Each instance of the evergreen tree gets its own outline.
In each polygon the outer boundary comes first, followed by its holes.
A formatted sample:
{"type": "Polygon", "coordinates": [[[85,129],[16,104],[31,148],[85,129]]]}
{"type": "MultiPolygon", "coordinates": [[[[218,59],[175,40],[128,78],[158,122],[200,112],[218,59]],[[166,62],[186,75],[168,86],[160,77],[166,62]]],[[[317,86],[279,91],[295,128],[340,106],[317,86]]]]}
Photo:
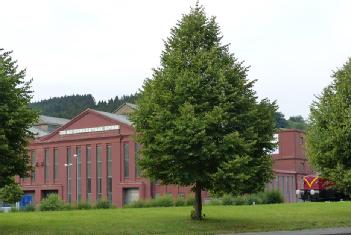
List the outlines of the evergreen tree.
{"type": "Polygon", "coordinates": [[[61,97],[55,97],[30,104],[30,107],[37,110],[42,114],[45,115],[70,119],[78,114],[88,108],[95,108],[95,101],[94,97],[90,94],[86,95],[73,95],[61,97]]]}
{"type": "Polygon", "coordinates": [[[6,52],[2,49],[0,49],[0,188],[13,180],[13,176],[18,175],[22,177],[27,175],[28,169],[28,153],[26,147],[32,135],[29,130],[37,118],[37,114],[31,109],[27,107],[31,99],[30,82],[24,82],[25,70],[18,71],[18,67],[15,62],[11,57],[11,52],[6,52]]]}
{"type": "Polygon", "coordinates": [[[217,193],[227,193],[238,194],[255,192],[264,188],[264,184],[271,179],[272,173],[270,152],[274,146],[272,140],[275,129],[274,113],[276,109],[276,105],[265,99],[259,102],[253,90],[253,82],[248,81],[247,76],[248,69],[229,52],[228,45],[222,45],[220,31],[214,17],[208,19],[202,7],[196,6],[189,14],[185,15],[171,31],[171,35],[165,43],[165,48],[161,56],[161,66],[154,70],[153,78],[145,81],[137,100],[138,108],[131,117],[136,129],[138,142],[143,145],[140,163],[145,175],[155,180],[160,180],[165,184],[176,184],[186,186],[191,186],[195,194],[195,211],[193,219],[202,219],[202,211],[201,190],[209,190],[217,193]]]}
{"type": "Polygon", "coordinates": [[[112,98],[107,101],[98,101],[96,104],[94,97],[90,94],[85,95],[72,95],[60,97],[55,97],[37,102],[31,103],[29,107],[39,111],[43,115],[65,118],[71,119],[86,109],[89,108],[95,109],[108,112],[112,112],[121,105],[126,102],[134,103],[138,94],[124,95],[120,100],[117,95],[113,100],[112,98]]]}
{"type": "Polygon", "coordinates": [[[333,181],[336,183],[336,187],[351,195],[351,105],[351,57],[344,66],[332,75],[333,79],[332,83],[326,87],[317,101],[313,102],[310,109],[310,121],[307,136],[307,144],[308,156],[316,171],[320,173],[324,177],[333,181]]]}

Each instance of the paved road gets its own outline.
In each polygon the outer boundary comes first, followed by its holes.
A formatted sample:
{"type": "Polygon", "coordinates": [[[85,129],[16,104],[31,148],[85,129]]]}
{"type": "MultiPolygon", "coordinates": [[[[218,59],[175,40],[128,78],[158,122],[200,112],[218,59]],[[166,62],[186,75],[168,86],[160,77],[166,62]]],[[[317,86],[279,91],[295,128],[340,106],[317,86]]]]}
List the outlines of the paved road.
{"type": "Polygon", "coordinates": [[[336,228],[316,229],[311,230],[291,231],[286,231],[272,232],[268,232],[248,233],[236,233],[231,235],[351,235],[351,227],[346,227],[344,228],[336,228]]]}

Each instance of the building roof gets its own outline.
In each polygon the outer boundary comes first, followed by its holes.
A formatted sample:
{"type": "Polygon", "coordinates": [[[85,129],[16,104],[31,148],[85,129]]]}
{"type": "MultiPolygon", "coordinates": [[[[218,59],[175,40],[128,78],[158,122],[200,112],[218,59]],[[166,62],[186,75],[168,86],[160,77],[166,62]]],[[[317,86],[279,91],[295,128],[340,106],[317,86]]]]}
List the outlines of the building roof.
{"type": "Polygon", "coordinates": [[[39,115],[39,119],[37,125],[47,124],[52,125],[57,125],[61,126],[69,122],[71,120],[67,119],[54,117],[42,115],[39,115]]]}
{"type": "Polygon", "coordinates": [[[139,107],[135,104],[130,103],[126,103],[124,104],[134,109],[137,109],[139,107]]]}
{"type": "Polygon", "coordinates": [[[115,110],[114,109],[113,113],[117,113],[122,114],[119,112],[125,109],[130,110],[135,110],[139,107],[135,104],[134,104],[126,102],[127,103],[125,103],[120,106],[115,110]]]}
{"type": "Polygon", "coordinates": [[[94,111],[98,113],[100,113],[100,114],[112,119],[128,125],[132,125],[132,123],[129,119],[128,116],[124,115],[110,113],[96,110],[91,109],[94,111]]]}
{"type": "Polygon", "coordinates": [[[89,108],[82,112],[65,124],[54,130],[53,132],[49,133],[41,138],[41,141],[45,141],[49,139],[53,136],[60,132],[59,131],[63,130],[68,127],[71,123],[75,122],[81,118],[83,116],[90,112],[95,113],[102,116],[106,117],[106,118],[114,120],[126,125],[131,126],[132,126],[132,122],[130,121],[126,115],[122,115],[105,112],[92,109],[89,108]]]}
{"type": "Polygon", "coordinates": [[[45,131],[37,127],[33,126],[34,127],[30,127],[29,130],[30,131],[34,134],[35,137],[41,137],[46,135],[50,133],[50,132],[45,131]]]}
{"type": "Polygon", "coordinates": [[[34,135],[36,138],[44,136],[49,134],[55,129],[59,127],[57,126],[62,126],[69,122],[71,120],[67,119],[54,117],[42,115],[39,115],[38,121],[31,127],[29,129],[34,135]],[[52,126],[54,128],[49,131],[50,129],[41,127],[44,125],[52,126]]]}

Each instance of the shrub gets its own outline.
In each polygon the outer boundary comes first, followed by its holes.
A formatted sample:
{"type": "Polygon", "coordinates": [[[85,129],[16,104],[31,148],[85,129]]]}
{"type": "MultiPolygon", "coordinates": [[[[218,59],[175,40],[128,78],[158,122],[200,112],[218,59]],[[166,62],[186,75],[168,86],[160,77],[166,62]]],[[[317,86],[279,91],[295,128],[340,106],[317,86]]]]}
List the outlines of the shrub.
{"type": "Polygon", "coordinates": [[[28,212],[35,211],[36,209],[36,207],[32,204],[27,204],[25,207],[21,208],[21,211],[28,212]]]}
{"type": "Polygon", "coordinates": [[[57,194],[49,194],[48,197],[42,200],[39,207],[41,211],[53,211],[62,210],[64,206],[64,205],[63,201],[59,198],[57,194]]]}
{"type": "Polygon", "coordinates": [[[91,209],[91,207],[90,203],[86,202],[81,202],[77,204],[77,209],[81,210],[84,209],[84,210],[91,209]]]}
{"type": "Polygon", "coordinates": [[[62,210],[70,210],[74,209],[75,206],[71,205],[73,204],[67,203],[63,205],[62,210]]]}
{"type": "Polygon", "coordinates": [[[284,199],[280,191],[275,190],[273,191],[267,191],[263,193],[262,192],[263,198],[263,203],[267,204],[282,203],[284,202],[284,199]]]}
{"type": "Polygon", "coordinates": [[[156,199],[151,199],[147,200],[144,200],[140,202],[141,206],[144,207],[156,207],[158,206],[156,201],[154,200],[156,199]]]}
{"type": "Polygon", "coordinates": [[[154,199],[155,200],[150,200],[153,201],[152,205],[156,207],[172,207],[173,205],[173,200],[172,196],[166,195],[165,196],[161,196],[154,199]]]}
{"type": "Polygon", "coordinates": [[[111,203],[106,199],[102,199],[98,201],[95,206],[97,209],[106,209],[111,208],[111,203]]]}
{"type": "Polygon", "coordinates": [[[243,205],[248,204],[247,201],[244,196],[238,196],[234,198],[233,197],[232,204],[235,205],[243,205]]]}
{"type": "Polygon", "coordinates": [[[231,195],[227,194],[225,194],[222,198],[222,204],[225,205],[233,205],[234,203],[234,199],[231,195]]]}
{"type": "Polygon", "coordinates": [[[174,206],[178,207],[183,206],[185,206],[186,202],[184,198],[183,197],[179,197],[175,200],[174,205],[174,206]]]}
{"type": "Polygon", "coordinates": [[[10,212],[13,213],[20,212],[20,209],[14,206],[12,207],[11,208],[10,212]]]}
{"type": "Polygon", "coordinates": [[[209,200],[209,205],[221,205],[222,203],[221,199],[217,198],[211,198],[210,202],[209,200]]]}
{"type": "MultiPolygon", "coordinates": [[[[243,205],[264,204],[280,203],[284,202],[283,197],[279,191],[266,191],[268,192],[263,192],[256,194],[248,194],[240,196],[232,197],[233,196],[227,194],[222,197],[222,204],[225,205],[243,205]]],[[[219,202],[213,201],[211,200],[210,204],[216,204],[219,202]]]]}
{"type": "Polygon", "coordinates": [[[248,205],[258,204],[262,204],[263,202],[263,201],[262,197],[258,194],[251,194],[246,196],[246,201],[248,205]]]}
{"type": "Polygon", "coordinates": [[[195,202],[195,200],[194,196],[190,195],[192,196],[188,196],[188,198],[186,200],[186,205],[189,206],[193,206],[195,202]]]}
{"type": "Polygon", "coordinates": [[[165,195],[167,196],[161,196],[154,199],[148,200],[141,200],[135,201],[131,203],[124,206],[126,208],[133,208],[152,207],[171,207],[176,204],[174,204],[172,196],[171,196],[165,195]]]}
{"type": "Polygon", "coordinates": [[[126,208],[139,208],[148,207],[148,201],[140,200],[132,202],[129,204],[123,206],[126,208]]]}

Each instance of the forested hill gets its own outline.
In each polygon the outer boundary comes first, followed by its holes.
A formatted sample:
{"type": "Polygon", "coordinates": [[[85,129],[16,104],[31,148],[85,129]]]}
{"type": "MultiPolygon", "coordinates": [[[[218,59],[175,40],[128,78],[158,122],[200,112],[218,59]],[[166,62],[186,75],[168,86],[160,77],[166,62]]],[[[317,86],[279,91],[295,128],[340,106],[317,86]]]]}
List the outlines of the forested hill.
{"type": "Polygon", "coordinates": [[[106,101],[100,101],[96,102],[94,98],[90,93],[85,95],[72,95],[60,97],[55,97],[48,99],[42,100],[38,102],[31,103],[30,107],[39,111],[43,115],[65,118],[70,119],[78,114],[88,108],[96,109],[101,111],[112,112],[121,105],[126,102],[134,103],[136,98],[136,94],[124,95],[121,97],[116,96],[113,100],[112,98],[106,101]]]}
{"type": "MultiPolygon", "coordinates": [[[[100,101],[96,102],[94,98],[90,93],[85,95],[74,95],[59,97],[55,97],[37,102],[31,103],[30,105],[33,109],[39,110],[40,114],[49,116],[65,118],[70,119],[78,114],[88,108],[96,109],[101,111],[112,112],[121,105],[126,102],[135,103],[136,98],[136,94],[124,95],[121,97],[116,96],[114,99],[110,99],[107,101],[100,101]]],[[[276,126],[278,128],[291,128],[304,130],[307,128],[307,124],[303,117],[299,116],[293,116],[286,120],[284,116],[281,112],[275,112],[276,126]]]]}

